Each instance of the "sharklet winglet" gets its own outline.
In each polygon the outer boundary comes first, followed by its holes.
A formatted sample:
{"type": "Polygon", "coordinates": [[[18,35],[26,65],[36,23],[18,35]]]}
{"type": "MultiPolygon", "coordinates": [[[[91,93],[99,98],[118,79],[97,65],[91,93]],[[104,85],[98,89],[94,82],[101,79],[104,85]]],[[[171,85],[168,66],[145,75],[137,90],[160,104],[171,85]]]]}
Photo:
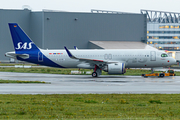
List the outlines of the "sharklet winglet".
{"type": "Polygon", "coordinates": [[[78,49],[75,45],[74,48],[75,50],[79,50],[78,49]]]}
{"type": "Polygon", "coordinates": [[[76,57],[72,55],[72,53],[64,46],[65,49],[69,57],[73,59],[78,59],[76,57]]]}

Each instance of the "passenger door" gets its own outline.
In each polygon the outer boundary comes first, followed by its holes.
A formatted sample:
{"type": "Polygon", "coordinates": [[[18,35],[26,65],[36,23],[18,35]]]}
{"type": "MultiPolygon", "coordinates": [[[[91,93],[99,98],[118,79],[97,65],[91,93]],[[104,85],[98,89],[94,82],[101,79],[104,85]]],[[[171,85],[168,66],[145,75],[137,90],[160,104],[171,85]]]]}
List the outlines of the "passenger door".
{"type": "Polygon", "coordinates": [[[151,51],[150,54],[150,60],[152,61],[156,61],[156,51],[151,51]]]}

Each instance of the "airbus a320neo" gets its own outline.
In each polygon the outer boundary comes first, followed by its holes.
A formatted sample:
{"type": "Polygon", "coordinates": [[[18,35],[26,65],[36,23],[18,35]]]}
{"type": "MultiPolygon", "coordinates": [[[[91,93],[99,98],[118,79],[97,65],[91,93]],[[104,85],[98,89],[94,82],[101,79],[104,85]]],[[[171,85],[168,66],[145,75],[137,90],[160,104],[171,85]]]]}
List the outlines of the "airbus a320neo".
{"type": "Polygon", "coordinates": [[[14,46],[15,51],[13,52],[9,52],[5,53],[5,56],[14,58],[19,60],[37,64],[54,67],[61,68],[77,68],[94,69],[94,72],[92,74],[93,77],[97,77],[101,74],[102,70],[108,72],[108,74],[123,74],[126,72],[125,68],[150,68],[167,66],[169,65],[176,64],[176,60],[173,58],[168,56],[166,52],[158,50],[144,49],[116,49],[112,50],[108,49],[98,49],[100,50],[94,49],[76,49],[70,50],[66,47],[63,47],[66,49],[54,50],[47,50],[41,49],[35,45],[35,44],[16,23],[9,23],[9,26],[14,46]]]}

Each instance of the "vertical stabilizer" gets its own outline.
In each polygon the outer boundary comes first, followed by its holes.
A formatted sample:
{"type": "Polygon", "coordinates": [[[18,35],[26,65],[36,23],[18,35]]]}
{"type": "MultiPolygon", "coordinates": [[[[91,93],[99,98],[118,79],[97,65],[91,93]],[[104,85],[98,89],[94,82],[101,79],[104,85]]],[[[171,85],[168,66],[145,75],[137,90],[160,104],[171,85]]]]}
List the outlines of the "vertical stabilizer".
{"type": "Polygon", "coordinates": [[[20,52],[34,50],[39,50],[39,49],[34,43],[26,34],[19,26],[17,23],[9,23],[9,27],[10,29],[13,42],[15,51],[17,52],[22,51],[20,52]]]}

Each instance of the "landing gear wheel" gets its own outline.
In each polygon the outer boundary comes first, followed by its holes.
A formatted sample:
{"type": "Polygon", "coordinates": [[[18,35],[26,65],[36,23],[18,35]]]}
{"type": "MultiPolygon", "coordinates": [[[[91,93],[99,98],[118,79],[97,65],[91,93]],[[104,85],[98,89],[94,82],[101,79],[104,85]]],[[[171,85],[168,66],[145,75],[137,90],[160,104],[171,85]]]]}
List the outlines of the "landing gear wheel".
{"type": "Polygon", "coordinates": [[[164,74],[160,74],[160,77],[164,77],[164,74]]]}
{"type": "Polygon", "coordinates": [[[92,75],[92,77],[97,77],[97,72],[93,72],[92,75]]]}

